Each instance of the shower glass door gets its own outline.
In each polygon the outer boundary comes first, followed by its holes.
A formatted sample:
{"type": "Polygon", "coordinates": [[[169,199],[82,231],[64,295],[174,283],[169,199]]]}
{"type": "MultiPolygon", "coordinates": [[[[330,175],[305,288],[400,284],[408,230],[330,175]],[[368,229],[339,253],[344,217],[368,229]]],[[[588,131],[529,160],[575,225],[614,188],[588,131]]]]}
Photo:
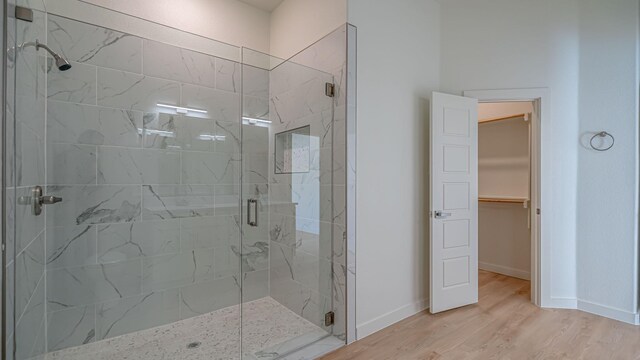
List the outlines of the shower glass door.
{"type": "Polygon", "coordinates": [[[327,91],[327,84],[333,84],[333,75],[290,61],[285,61],[243,48],[242,88],[243,92],[243,123],[242,127],[243,173],[242,269],[243,287],[242,322],[242,352],[245,359],[273,359],[282,357],[331,334],[333,324],[332,275],[333,191],[332,181],[333,159],[332,145],[333,135],[333,102],[327,91]]]}
{"type": "Polygon", "coordinates": [[[241,300],[240,249],[240,81],[239,48],[80,2],[73,14],[85,14],[79,18],[67,18],[64,3],[51,2],[47,12],[31,3],[33,22],[10,19],[8,65],[6,181],[7,206],[5,215],[7,250],[6,334],[8,359],[29,359],[46,353],[52,359],[68,360],[153,358],[234,359],[240,358],[240,306],[241,300]],[[36,50],[35,42],[48,45],[54,53],[70,62],[71,69],[61,68],[45,49],[36,50]],[[129,25],[126,29],[118,28],[112,18],[129,25]],[[40,195],[60,197],[55,201],[40,195]]]}

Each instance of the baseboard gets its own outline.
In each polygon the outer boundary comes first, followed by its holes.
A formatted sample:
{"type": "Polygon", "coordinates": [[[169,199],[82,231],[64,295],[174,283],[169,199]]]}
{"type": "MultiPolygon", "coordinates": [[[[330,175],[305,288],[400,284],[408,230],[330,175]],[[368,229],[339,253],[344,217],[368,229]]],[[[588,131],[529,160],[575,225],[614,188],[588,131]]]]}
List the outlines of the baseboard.
{"type": "Polygon", "coordinates": [[[566,309],[577,309],[577,299],[573,298],[550,298],[546,299],[542,299],[541,307],[545,308],[566,309]]]}
{"type": "Polygon", "coordinates": [[[378,317],[357,326],[356,331],[356,337],[358,341],[374,333],[398,322],[406,318],[428,309],[429,301],[425,299],[402,307],[382,315],[378,317]]]}
{"type": "Polygon", "coordinates": [[[578,300],[577,304],[577,308],[582,311],[608,318],[631,324],[635,325],[639,325],[638,319],[638,314],[629,312],[619,309],[610,307],[603,305],[581,300],[578,300]]]}
{"type": "Polygon", "coordinates": [[[479,269],[497,273],[526,280],[531,280],[530,272],[504,266],[483,262],[479,262],[478,267],[479,269]]]}

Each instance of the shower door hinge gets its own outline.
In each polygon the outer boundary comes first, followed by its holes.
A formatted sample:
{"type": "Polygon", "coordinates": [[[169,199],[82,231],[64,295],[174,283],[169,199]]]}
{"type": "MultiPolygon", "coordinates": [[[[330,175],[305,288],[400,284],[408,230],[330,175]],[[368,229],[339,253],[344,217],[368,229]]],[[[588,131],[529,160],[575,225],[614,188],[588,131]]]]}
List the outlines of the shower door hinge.
{"type": "Polygon", "coordinates": [[[324,325],[326,326],[330,326],[334,324],[335,316],[335,315],[333,311],[329,311],[331,312],[326,313],[324,317],[324,325]]]}
{"type": "Polygon", "coordinates": [[[334,97],[335,95],[335,85],[332,83],[328,83],[328,81],[325,85],[325,92],[326,96],[330,97],[334,97]]]}
{"type": "Polygon", "coordinates": [[[15,18],[21,20],[29,22],[33,22],[33,11],[32,9],[20,6],[16,6],[15,9],[15,18]]]}

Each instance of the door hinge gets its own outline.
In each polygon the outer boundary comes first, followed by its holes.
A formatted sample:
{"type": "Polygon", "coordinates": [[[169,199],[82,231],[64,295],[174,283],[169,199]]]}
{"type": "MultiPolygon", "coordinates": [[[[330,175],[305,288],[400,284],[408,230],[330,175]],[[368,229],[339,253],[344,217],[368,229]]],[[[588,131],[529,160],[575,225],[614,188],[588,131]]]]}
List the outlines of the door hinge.
{"type": "Polygon", "coordinates": [[[21,20],[29,22],[33,22],[33,10],[25,7],[20,6],[16,6],[15,9],[15,18],[21,20]]]}
{"type": "Polygon", "coordinates": [[[324,322],[325,326],[330,326],[334,324],[335,316],[334,312],[332,311],[328,312],[327,312],[324,317],[324,322]]]}
{"type": "Polygon", "coordinates": [[[536,210],[536,214],[539,215],[541,214],[541,211],[538,207],[536,210]]]}
{"type": "Polygon", "coordinates": [[[345,231],[343,231],[343,241],[346,241],[347,239],[347,232],[345,231]]]}
{"type": "Polygon", "coordinates": [[[335,95],[335,85],[332,83],[328,83],[328,81],[325,85],[325,95],[329,97],[334,97],[335,95]]]}

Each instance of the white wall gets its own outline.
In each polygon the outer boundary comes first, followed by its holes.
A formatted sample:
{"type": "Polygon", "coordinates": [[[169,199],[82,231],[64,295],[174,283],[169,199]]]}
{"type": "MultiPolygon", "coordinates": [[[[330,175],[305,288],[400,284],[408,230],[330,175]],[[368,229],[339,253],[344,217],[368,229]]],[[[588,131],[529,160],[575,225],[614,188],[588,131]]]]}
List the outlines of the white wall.
{"type": "Polygon", "coordinates": [[[637,188],[637,158],[638,114],[636,106],[638,97],[637,55],[638,0],[601,1],[597,0],[581,0],[580,5],[580,54],[579,115],[580,123],[578,131],[574,136],[580,139],[578,157],[577,218],[578,299],[580,307],[596,307],[618,310],[619,315],[636,312],[635,261],[637,254],[636,213],[637,188]],[[610,151],[602,153],[594,151],[585,146],[589,137],[603,129],[615,135],[616,144],[610,151]]]}
{"type": "Polygon", "coordinates": [[[549,306],[575,306],[577,301],[591,306],[586,310],[597,311],[629,320],[636,311],[635,297],[636,281],[634,263],[637,255],[635,227],[636,212],[637,85],[636,54],[637,48],[638,2],[634,0],[607,1],[593,0],[534,1],[528,0],[442,0],[442,20],[441,85],[445,91],[460,94],[463,90],[480,89],[547,87],[551,90],[551,125],[543,130],[543,160],[551,163],[550,173],[542,174],[550,180],[542,191],[550,191],[553,204],[543,204],[543,216],[551,231],[551,285],[549,306]],[[600,130],[610,131],[617,136],[616,148],[606,153],[597,153],[583,146],[588,134],[600,130]]]}
{"type": "Polygon", "coordinates": [[[271,13],[270,42],[270,54],[279,58],[287,59],[342,25],[347,21],[347,0],[286,0],[271,13]]]}
{"type": "Polygon", "coordinates": [[[366,336],[424,308],[428,301],[427,226],[428,222],[426,197],[428,193],[426,145],[430,92],[439,88],[439,3],[430,0],[377,1],[363,0],[349,0],[349,22],[358,27],[357,100],[358,121],[357,164],[357,271],[356,322],[358,339],[366,336]]]}
{"type": "MultiPolygon", "coordinates": [[[[175,28],[241,47],[243,46],[266,53],[269,53],[270,13],[236,0],[191,0],[187,1],[165,0],[85,0],[88,2],[175,28]]],[[[59,0],[47,0],[52,5],[59,0]]]]}

